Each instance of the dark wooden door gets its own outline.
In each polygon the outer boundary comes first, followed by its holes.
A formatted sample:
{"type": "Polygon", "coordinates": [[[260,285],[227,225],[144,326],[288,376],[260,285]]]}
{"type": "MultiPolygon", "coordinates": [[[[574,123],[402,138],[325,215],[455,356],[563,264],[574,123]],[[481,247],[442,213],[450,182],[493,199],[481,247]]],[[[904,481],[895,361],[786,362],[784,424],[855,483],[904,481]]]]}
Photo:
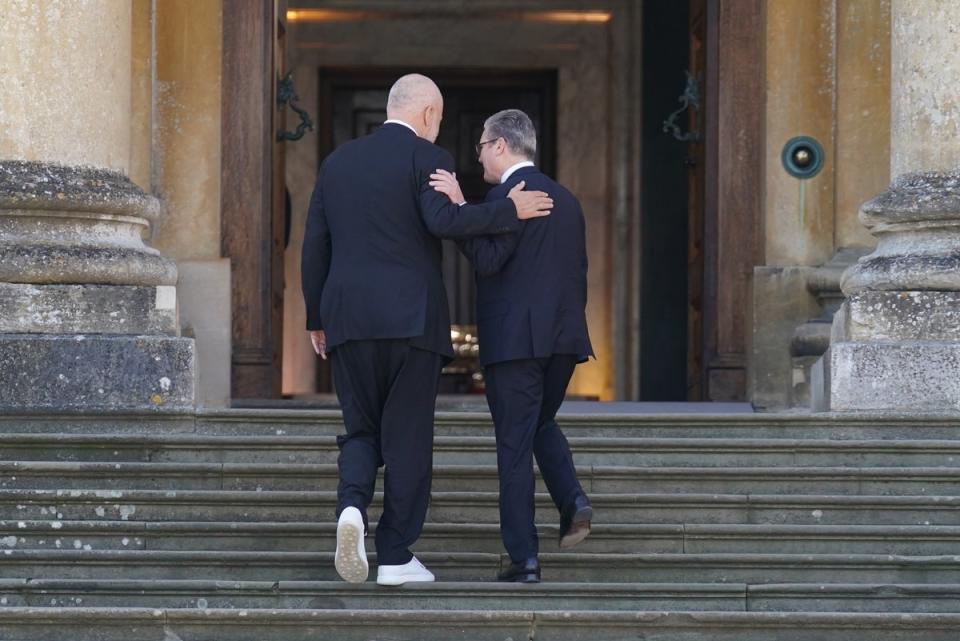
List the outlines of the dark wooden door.
{"type": "Polygon", "coordinates": [[[707,0],[705,110],[704,118],[705,182],[703,325],[703,399],[714,401],[747,401],[747,371],[752,331],[752,275],[754,266],[764,264],[763,205],[765,70],[763,59],[765,41],[763,0],[707,0]]]}
{"type": "Polygon", "coordinates": [[[283,120],[276,101],[277,74],[283,71],[286,0],[231,0],[224,11],[223,32],[221,171],[221,249],[223,256],[231,259],[232,297],[232,329],[231,389],[233,398],[272,398],[281,395],[281,375],[283,284],[283,154],[274,137],[283,120]]]}
{"type": "Polygon", "coordinates": [[[271,186],[271,196],[270,283],[270,322],[272,329],[272,353],[270,369],[270,397],[280,398],[282,391],[283,317],[285,282],[285,248],[287,239],[285,145],[293,143],[278,141],[277,132],[286,131],[287,107],[275,99],[278,94],[278,84],[286,75],[286,38],[287,24],[286,17],[288,0],[273,0],[275,6],[271,84],[271,94],[273,110],[271,121],[272,154],[271,161],[273,176],[271,186]]]}
{"type": "Polygon", "coordinates": [[[687,381],[686,399],[690,401],[701,401],[704,397],[705,380],[704,349],[704,260],[705,198],[705,170],[706,166],[705,139],[707,97],[705,93],[707,73],[707,0],[690,0],[689,11],[689,69],[692,79],[696,84],[699,102],[687,115],[688,130],[696,133],[696,138],[688,143],[686,164],[688,173],[688,245],[687,262],[688,278],[687,301],[687,381]]]}
{"type": "Polygon", "coordinates": [[[683,3],[645,3],[643,39],[643,161],[641,165],[641,270],[640,399],[647,401],[700,401],[706,398],[705,308],[708,299],[706,284],[713,273],[705,251],[708,225],[707,152],[710,98],[707,94],[709,39],[708,0],[689,0],[683,3]]]}

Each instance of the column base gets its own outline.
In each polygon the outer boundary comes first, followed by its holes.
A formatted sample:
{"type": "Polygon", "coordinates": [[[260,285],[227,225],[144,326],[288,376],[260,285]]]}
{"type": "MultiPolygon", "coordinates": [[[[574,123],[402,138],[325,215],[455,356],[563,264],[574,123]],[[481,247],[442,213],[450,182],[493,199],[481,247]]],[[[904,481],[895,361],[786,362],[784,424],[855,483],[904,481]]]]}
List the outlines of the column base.
{"type": "Polygon", "coordinates": [[[834,316],[830,349],[817,365],[813,380],[812,408],[816,411],[902,410],[907,411],[960,411],[960,291],[868,291],[851,294],[834,316]]]}
{"type": "Polygon", "coordinates": [[[960,411],[960,343],[950,342],[917,341],[913,342],[844,342],[832,344],[824,359],[830,373],[821,379],[826,387],[821,398],[830,405],[813,408],[834,411],[960,411]]]}
{"type": "Polygon", "coordinates": [[[36,411],[78,410],[82,411],[164,409],[185,409],[193,407],[195,402],[195,352],[193,339],[164,336],[54,335],[0,334],[0,410],[36,411]]]}
{"type": "Polygon", "coordinates": [[[42,285],[0,282],[0,334],[50,334],[54,335],[83,334],[160,335],[174,336],[178,334],[177,291],[175,286],[139,286],[58,284],[42,285]]]}

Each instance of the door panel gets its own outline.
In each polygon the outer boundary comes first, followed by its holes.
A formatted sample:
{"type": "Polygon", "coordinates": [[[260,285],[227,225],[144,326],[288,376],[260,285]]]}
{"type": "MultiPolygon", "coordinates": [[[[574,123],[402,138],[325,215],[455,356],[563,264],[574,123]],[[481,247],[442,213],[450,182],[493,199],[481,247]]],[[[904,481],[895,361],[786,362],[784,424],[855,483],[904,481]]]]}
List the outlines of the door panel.
{"type": "Polygon", "coordinates": [[[278,127],[276,100],[276,66],[283,58],[283,30],[280,26],[282,3],[253,0],[236,0],[224,14],[223,35],[221,170],[221,255],[231,258],[232,302],[232,328],[231,389],[233,398],[267,398],[279,396],[281,390],[282,302],[283,275],[282,250],[283,236],[282,215],[282,155],[276,151],[275,134],[278,127]]]}
{"type": "Polygon", "coordinates": [[[707,100],[705,95],[707,72],[707,11],[706,0],[690,0],[689,19],[689,66],[692,77],[696,80],[699,93],[699,107],[689,111],[687,121],[688,130],[699,132],[699,139],[688,144],[688,217],[689,221],[687,265],[688,273],[687,309],[687,384],[686,401],[702,401],[704,393],[704,326],[703,322],[704,280],[705,169],[706,165],[704,131],[707,120],[704,116],[707,100]]]}

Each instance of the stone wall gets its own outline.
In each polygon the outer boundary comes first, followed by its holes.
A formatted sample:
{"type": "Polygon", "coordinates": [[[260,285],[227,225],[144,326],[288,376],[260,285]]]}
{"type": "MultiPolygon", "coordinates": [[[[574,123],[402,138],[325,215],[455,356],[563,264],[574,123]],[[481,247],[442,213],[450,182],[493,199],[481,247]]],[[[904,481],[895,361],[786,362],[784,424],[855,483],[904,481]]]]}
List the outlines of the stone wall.
{"type": "Polygon", "coordinates": [[[876,243],[858,219],[859,206],[889,182],[890,64],[890,0],[812,0],[808,2],[771,1],[767,3],[767,71],[765,264],[754,271],[754,337],[751,368],[752,401],[759,406],[774,409],[807,405],[812,355],[796,347],[818,328],[807,321],[817,319],[821,336],[813,342],[824,344],[829,335],[829,320],[835,305],[823,303],[839,296],[839,271],[876,243]],[[781,152],[787,140],[800,135],[812,136],[822,144],[826,155],[822,171],[814,178],[802,181],[787,174],[781,163],[781,152]],[[818,276],[824,269],[838,272],[828,283],[818,276]]]}

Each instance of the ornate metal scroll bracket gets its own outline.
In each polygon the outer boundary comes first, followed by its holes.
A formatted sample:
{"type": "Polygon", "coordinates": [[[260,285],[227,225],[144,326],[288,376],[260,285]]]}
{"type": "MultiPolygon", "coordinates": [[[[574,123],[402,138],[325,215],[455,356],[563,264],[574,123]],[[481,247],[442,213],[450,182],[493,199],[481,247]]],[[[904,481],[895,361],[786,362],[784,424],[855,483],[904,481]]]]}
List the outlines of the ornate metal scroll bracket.
{"type": "Polygon", "coordinates": [[[278,130],[276,139],[280,142],[289,140],[292,141],[299,140],[308,129],[313,131],[313,124],[307,112],[296,104],[299,99],[295,91],[293,84],[293,72],[291,71],[283,78],[278,80],[277,99],[277,103],[279,107],[289,104],[290,108],[300,116],[300,122],[294,132],[278,130]]]}
{"type": "Polygon", "coordinates": [[[690,131],[684,134],[678,124],[677,120],[682,113],[688,109],[692,109],[696,115],[697,129],[699,129],[700,113],[700,96],[699,85],[696,79],[689,71],[685,71],[686,77],[686,86],[684,92],[678,99],[682,106],[674,111],[663,124],[663,132],[672,134],[674,138],[682,142],[701,142],[701,131],[690,131]]]}

